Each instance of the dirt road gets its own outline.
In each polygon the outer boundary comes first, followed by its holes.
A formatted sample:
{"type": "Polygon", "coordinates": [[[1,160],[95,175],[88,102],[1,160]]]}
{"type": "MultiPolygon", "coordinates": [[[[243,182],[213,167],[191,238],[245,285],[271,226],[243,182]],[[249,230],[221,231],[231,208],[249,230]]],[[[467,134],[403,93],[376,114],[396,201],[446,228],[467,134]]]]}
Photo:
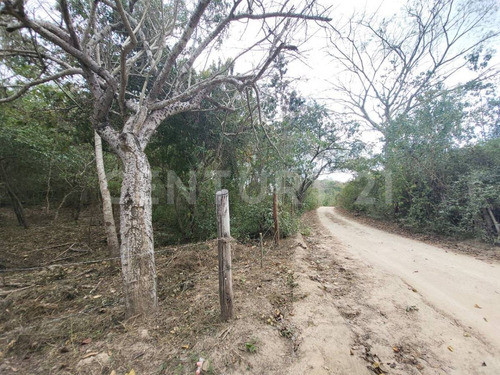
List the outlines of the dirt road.
{"type": "MultiPolygon", "coordinates": [[[[333,374],[365,373],[367,367],[379,373],[378,365],[391,374],[500,374],[500,264],[489,263],[410,239],[382,231],[347,219],[330,207],[322,207],[311,217],[312,233],[307,239],[308,249],[298,253],[298,270],[300,290],[309,296],[298,304],[297,325],[303,328],[303,355],[296,365],[297,370],[307,362],[309,370],[303,373],[333,374]],[[323,322],[328,321],[336,322],[337,326],[330,329],[326,324],[319,330],[315,321],[323,322]],[[336,362],[330,358],[337,353],[343,353],[336,362]],[[321,335],[322,329],[330,330],[327,335],[321,335]],[[306,359],[312,354],[314,361],[306,359]],[[350,359],[344,356],[350,352],[350,359]],[[339,323],[339,316],[344,324],[339,323]]],[[[301,373],[292,369],[291,373],[301,373]]]]}

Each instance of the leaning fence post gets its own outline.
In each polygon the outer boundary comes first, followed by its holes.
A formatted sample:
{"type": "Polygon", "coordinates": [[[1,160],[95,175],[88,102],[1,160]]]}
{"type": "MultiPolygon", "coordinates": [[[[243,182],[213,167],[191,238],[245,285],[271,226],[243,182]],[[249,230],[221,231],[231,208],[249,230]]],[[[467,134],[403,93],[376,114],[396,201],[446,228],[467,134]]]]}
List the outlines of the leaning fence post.
{"type": "Polygon", "coordinates": [[[233,298],[232,283],[230,231],[229,201],[228,190],[224,189],[216,193],[216,207],[217,223],[218,245],[219,282],[219,293],[221,309],[221,320],[226,321],[233,317],[233,298]]]}

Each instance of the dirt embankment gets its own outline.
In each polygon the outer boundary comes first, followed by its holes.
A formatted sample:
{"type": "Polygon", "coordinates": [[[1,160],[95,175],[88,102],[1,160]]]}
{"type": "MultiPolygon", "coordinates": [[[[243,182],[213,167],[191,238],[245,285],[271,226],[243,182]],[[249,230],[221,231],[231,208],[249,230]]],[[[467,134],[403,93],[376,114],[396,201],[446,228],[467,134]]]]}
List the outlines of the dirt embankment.
{"type": "Polygon", "coordinates": [[[500,261],[500,247],[491,243],[486,243],[478,239],[458,239],[451,237],[442,236],[427,232],[417,232],[413,229],[407,228],[396,222],[382,219],[377,219],[367,216],[356,214],[340,208],[335,208],[335,212],[339,214],[346,219],[378,229],[383,231],[419,241],[454,252],[465,254],[484,261],[500,261]]]}

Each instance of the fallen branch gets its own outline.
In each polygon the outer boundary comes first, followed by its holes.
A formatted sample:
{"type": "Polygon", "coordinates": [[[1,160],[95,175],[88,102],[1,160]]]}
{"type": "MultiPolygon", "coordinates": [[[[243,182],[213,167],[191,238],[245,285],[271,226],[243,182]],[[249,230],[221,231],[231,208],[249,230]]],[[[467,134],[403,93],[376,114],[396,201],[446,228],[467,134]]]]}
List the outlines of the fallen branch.
{"type": "Polygon", "coordinates": [[[27,253],[31,253],[37,251],[41,251],[56,248],[73,244],[73,242],[67,242],[69,243],[58,244],[42,248],[40,248],[33,250],[27,253]]]}
{"type": "Polygon", "coordinates": [[[101,283],[103,279],[101,279],[97,284],[89,293],[89,295],[94,293],[97,289],[101,283]]]}
{"type": "Polygon", "coordinates": [[[28,289],[34,287],[38,285],[31,285],[29,286],[28,286],[21,288],[8,291],[0,291],[0,296],[3,297],[13,293],[28,289]]]}
{"type": "MultiPolygon", "coordinates": [[[[70,246],[65,250],[57,256],[57,257],[50,261],[44,263],[44,265],[53,263],[58,260],[61,260],[61,257],[69,251],[71,250],[71,249],[75,244],[76,243],[71,243],[71,246],[70,246]]],[[[64,258],[62,259],[68,259],[66,258],[68,257],[64,258]]]]}

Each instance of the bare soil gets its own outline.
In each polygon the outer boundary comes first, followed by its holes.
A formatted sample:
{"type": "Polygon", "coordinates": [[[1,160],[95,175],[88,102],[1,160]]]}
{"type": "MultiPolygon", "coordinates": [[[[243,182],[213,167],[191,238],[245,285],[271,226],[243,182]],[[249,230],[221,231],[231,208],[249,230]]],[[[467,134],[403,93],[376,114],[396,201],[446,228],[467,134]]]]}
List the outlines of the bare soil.
{"type": "Polygon", "coordinates": [[[411,374],[500,374],[500,314],[500,264],[491,260],[487,262],[373,228],[347,218],[331,208],[322,207],[307,220],[313,225],[312,234],[309,238],[311,257],[323,256],[322,269],[318,274],[318,282],[334,293],[340,293],[334,301],[337,309],[346,320],[355,339],[355,343],[351,349],[353,354],[365,359],[371,371],[376,373],[411,374]],[[327,262],[333,262],[354,282],[336,285],[339,279],[332,279],[331,267],[324,269],[327,262]]]}

